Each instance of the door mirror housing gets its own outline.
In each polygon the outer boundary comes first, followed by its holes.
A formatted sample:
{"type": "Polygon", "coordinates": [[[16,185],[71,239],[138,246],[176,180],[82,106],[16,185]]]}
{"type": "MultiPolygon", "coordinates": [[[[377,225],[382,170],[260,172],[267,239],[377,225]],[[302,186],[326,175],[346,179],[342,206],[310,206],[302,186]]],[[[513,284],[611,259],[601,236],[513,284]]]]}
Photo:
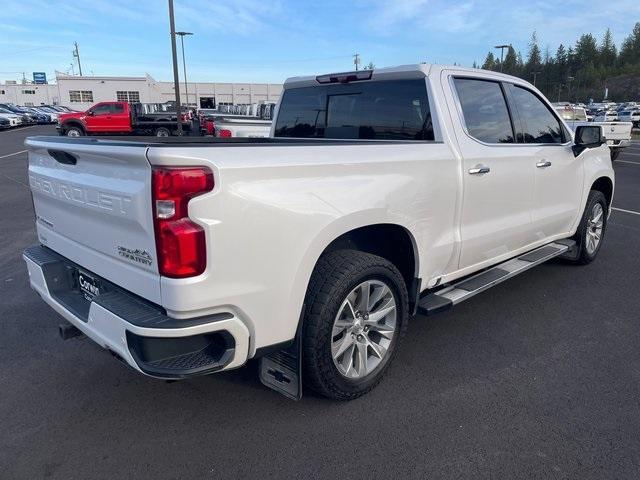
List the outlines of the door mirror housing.
{"type": "Polygon", "coordinates": [[[94,116],[95,114],[93,110],[88,110],[86,113],[86,115],[90,116],[94,116]]]}
{"type": "Polygon", "coordinates": [[[606,140],[602,134],[602,128],[597,125],[584,125],[576,127],[574,147],[572,147],[575,157],[579,156],[584,150],[591,148],[596,148],[604,144],[606,140]]]}

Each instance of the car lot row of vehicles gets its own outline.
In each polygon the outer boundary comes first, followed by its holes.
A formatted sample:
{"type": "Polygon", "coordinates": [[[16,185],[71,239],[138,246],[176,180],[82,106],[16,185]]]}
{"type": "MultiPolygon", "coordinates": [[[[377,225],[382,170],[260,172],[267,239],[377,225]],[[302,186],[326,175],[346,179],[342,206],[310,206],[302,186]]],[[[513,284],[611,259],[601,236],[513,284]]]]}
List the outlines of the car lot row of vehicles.
{"type": "MultiPolygon", "coordinates": [[[[631,143],[632,129],[636,124],[631,121],[633,110],[625,110],[621,111],[620,115],[610,116],[607,112],[594,117],[589,115],[588,111],[583,104],[572,104],[564,102],[554,104],[554,107],[557,112],[566,122],[569,127],[573,130],[582,125],[598,125],[602,128],[602,133],[610,150],[612,160],[616,160],[624,148],[628,147],[631,143]],[[622,120],[628,116],[629,120],[622,120]]],[[[637,113],[640,119],[640,109],[637,113]]]]}
{"type": "Polygon", "coordinates": [[[587,110],[587,115],[590,120],[602,122],[615,121],[628,122],[632,122],[635,128],[640,128],[640,102],[628,102],[619,104],[612,102],[605,102],[597,104],[591,104],[585,107],[587,110]]]}
{"type": "Polygon", "coordinates": [[[60,114],[73,111],[65,107],[54,105],[26,106],[21,106],[10,103],[0,103],[0,129],[4,129],[28,125],[43,124],[49,124],[56,123],[60,114]]]}

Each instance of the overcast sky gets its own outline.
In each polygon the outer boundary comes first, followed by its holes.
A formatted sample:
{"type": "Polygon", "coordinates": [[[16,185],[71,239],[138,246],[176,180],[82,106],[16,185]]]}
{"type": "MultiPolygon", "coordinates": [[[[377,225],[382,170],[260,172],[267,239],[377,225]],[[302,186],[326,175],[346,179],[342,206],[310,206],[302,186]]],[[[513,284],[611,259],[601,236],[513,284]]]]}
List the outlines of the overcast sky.
{"type": "MultiPolygon", "coordinates": [[[[444,0],[176,0],[176,29],[194,32],[194,36],[185,39],[189,81],[281,82],[289,76],[354,69],[352,54],[359,52],[364,64],[371,61],[378,67],[421,62],[471,65],[475,61],[482,62],[488,50],[498,43],[511,43],[526,56],[532,30],[537,31],[542,50],[548,45],[554,52],[559,43],[573,44],[580,34],[590,32],[600,40],[606,28],[610,27],[617,45],[631,32],[634,22],[640,21],[640,2],[636,0],[470,0],[466,1],[444,0]]],[[[79,42],[84,75],[142,76],[147,73],[159,80],[172,80],[167,1],[163,0],[83,0],[74,2],[51,0],[0,0],[0,81],[22,78],[21,72],[45,71],[50,78],[56,71],[71,71],[73,41],[79,42]]]]}

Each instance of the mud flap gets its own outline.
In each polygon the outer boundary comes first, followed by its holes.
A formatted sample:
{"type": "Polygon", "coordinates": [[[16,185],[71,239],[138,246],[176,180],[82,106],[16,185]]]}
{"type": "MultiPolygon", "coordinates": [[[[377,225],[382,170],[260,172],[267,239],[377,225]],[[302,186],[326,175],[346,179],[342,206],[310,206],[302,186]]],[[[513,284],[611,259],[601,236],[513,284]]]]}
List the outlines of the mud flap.
{"type": "MultiPolygon", "coordinates": [[[[260,358],[259,376],[262,383],[266,386],[293,400],[297,401],[302,398],[302,367],[301,363],[302,357],[302,329],[303,315],[301,315],[296,336],[293,343],[289,346],[280,350],[264,356],[260,358]]],[[[304,305],[302,311],[304,313],[304,305]]]]}

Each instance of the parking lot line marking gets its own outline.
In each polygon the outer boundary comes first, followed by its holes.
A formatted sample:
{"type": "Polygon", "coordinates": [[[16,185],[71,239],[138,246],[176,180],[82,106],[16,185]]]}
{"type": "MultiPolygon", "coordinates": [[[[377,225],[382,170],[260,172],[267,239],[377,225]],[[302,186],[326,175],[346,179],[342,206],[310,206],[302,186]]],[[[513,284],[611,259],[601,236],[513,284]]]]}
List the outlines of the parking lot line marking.
{"type": "Polygon", "coordinates": [[[614,207],[611,207],[612,210],[618,211],[631,214],[638,215],[640,216],[640,212],[633,211],[614,207]]]}
{"type": "Polygon", "coordinates": [[[623,152],[627,155],[636,156],[640,156],[640,153],[627,152],[623,152]]]}
{"type": "Polygon", "coordinates": [[[0,155],[0,159],[1,159],[17,155],[27,152],[27,150],[23,150],[18,152],[17,152],[1,156],[0,155]]]}
{"type": "Polygon", "coordinates": [[[616,160],[615,163],[624,163],[631,164],[640,165],[640,162],[629,161],[625,160],[616,160]]]}

